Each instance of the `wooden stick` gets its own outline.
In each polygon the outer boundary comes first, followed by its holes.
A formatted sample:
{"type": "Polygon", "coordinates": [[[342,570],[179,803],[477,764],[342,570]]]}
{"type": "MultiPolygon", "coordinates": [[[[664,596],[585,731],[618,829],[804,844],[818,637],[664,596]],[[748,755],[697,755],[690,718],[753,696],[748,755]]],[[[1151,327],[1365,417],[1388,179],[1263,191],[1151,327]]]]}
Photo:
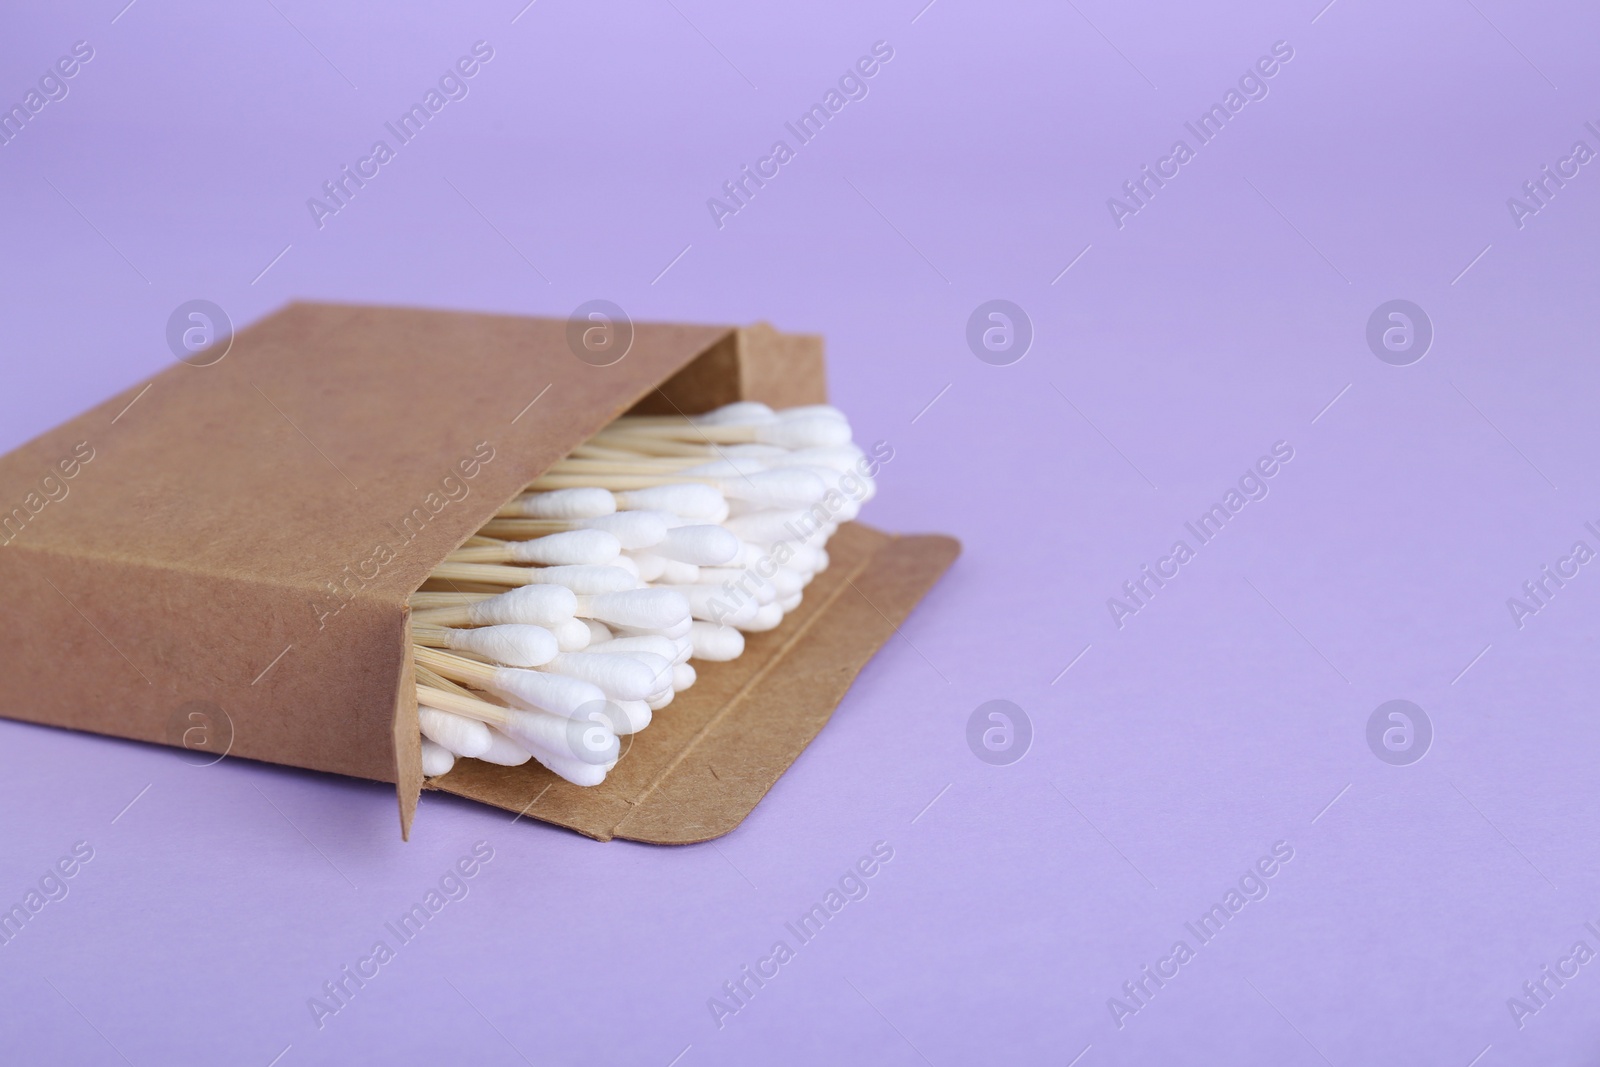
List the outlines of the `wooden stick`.
{"type": "Polygon", "coordinates": [[[457,563],[510,563],[514,561],[508,541],[482,539],[489,542],[484,545],[459,548],[446,557],[446,562],[457,563]]]}
{"type": "Polygon", "coordinates": [[[695,425],[689,417],[679,414],[663,415],[624,415],[617,418],[609,425],[638,426],[691,426],[695,425]]]}
{"type": "Polygon", "coordinates": [[[631,471],[646,468],[652,469],[673,470],[695,465],[702,457],[678,456],[617,455],[600,457],[572,456],[552,464],[546,473],[554,473],[584,470],[620,470],[631,471]]]}
{"type": "Polygon", "coordinates": [[[625,490],[691,483],[720,487],[726,479],[705,475],[687,475],[664,472],[654,474],[546,473],[528,486],[531,491],[546,491],[559,489],[596,487],[612,490],[625,490]]]}
{"type": "Polygon", "coordinates": [[[629,449],[605,447],[590,442],[576,447],[567,458],[585,458],[620,460],[639,458],[643,455],[629,449]]]}
{"type": "Polygon", "coordinates": [[[497,668],[485,663],[435,649],[413,645],[414,662],[434,671],[448,679],[481,688],[495,680],[497,668]]]}
{"type": "Polygon", "coordinates": [[[507,540],[527,540],[573,529],[583,528],[565,520],[558,520],[523,518],[505,518],[497,517],[484,524],[480,531],[484,535],[507,540]]]}
{"type": "Polygon", "coordinates": [[[500,594],[488,593],[456,593],[428,592],[412,594],[412,625],[437,626],[435,627],[472,625],[471,605],[500,594]]]}
{"type": "Polygon", "coordinates": [[[449,628],[444,626],[413,622],[412,627],[412,639],[414,644],[432,648],[449,649],[450,645],[449,628]]]}
{"type": "Polygon", "coordinates": [[[477,698],[453,691],[419,684],[416,689],[419,703],[439,710],[453,713],[495,726],[506,726],[511,720],[509,709],[477,698]]]}
{"type": "Polygon", "coordinates": [[[457,692],[461,695],[473,696],[473,692],[443,677],[425,666],[414,664],[414,673],[417,684],[457,692]]]}
{"type": "Polygon", "coordinates": [[[411,595],[409,603],[414,611],[434,608],[464,606],[488,599],[497,594],[458,592],[418,592],[411,595]]]}
{"type": "Polygon", "coordinates": [[[611,437],[599,437],[592,439],[601,447],[658,456],[706,456],[711,454],[712,448],[704,442],[693,444],[684,441],[641,434],[628,435],[624,434],[611,437]]]}
{"type": "Polygon", "coordinates": [[[499,586],[517,587],[534,584],[550,584],[541,574],[542,568],[473,563],[445,562],[436,566],[430,577],[435,580],[473,582],[499,586]]]}
{"type": "MultiPolygon", "coordinates": [[[[472,624],[469,605],[462,605],[453,607],[442,607],[413,612],[412,619],[413,625],[423,625],[440,627],[467,626],[472,624]]],[[[493,594],[485,594],[486,597],[493,594]]]]}
{"type": "Polygon", "coordinates": [[[499,595],[507,590],[502,584],[477,581],[461,581],[439,580],[431,576],[423,582],[422,591],[432,593],[444,592],[473,593],[489,596],[499,595]]]}
{"type": "Polygon", "coordinates": [[[601,430],[594,439],[602,443],[631,442],[642,439],[666,439],[718,444],[752,443],[758,440],[758,426],[744,424],[706,425],[680,422],[676,425],[634,426],[619,421],[601,430]]]}

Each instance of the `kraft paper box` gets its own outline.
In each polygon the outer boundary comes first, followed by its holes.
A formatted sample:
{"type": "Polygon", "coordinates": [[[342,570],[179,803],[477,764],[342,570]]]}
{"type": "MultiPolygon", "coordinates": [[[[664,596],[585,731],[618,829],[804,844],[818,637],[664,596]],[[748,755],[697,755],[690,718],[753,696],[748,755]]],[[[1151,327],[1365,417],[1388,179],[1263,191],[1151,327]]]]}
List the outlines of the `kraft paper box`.
{"type": "Polygon", "coordinates": [[[206,367],[181,363],[0,458],[0,610],[11,636],[0,648],[7,693],[0,715],[51,725],[396,783],[403,834],[408,834],[422,788],[439,789],[606,840],[614,836],[659,844],[703,842],[734,829],[820,730],[859,671],[959,553],[945,536],[896,537],[848,523],[827,545],[833,563],[808,586],[803,604],[774,631],[749,635],[746,654],[735,662],[699,664],[699,680],[641,733],[601,787],[576,788],[532,762],[514,769],[462,759],[447,776],[422,778],[407,603],[434,567],[552,463],[625,411],[692,414],[745,398],[783,407],[825,400],[821,338],[754,328],[638,323],[623,359],[601,367],[575,357],[566,320],[395,308],[294,303],[238,333],[224,356],[206,367]]]}

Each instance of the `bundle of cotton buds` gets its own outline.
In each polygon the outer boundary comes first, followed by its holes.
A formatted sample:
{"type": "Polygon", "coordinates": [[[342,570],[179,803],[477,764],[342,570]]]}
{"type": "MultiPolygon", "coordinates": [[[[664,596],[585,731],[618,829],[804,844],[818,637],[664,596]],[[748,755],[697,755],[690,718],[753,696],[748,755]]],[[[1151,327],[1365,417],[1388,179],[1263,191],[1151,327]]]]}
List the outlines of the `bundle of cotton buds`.
{"type": "Polygon", "coordinates": [[[459,756],[515,767],[533,759],[574,785],[600,784],[624,750],[620,738],[636,733],[697,678],[693,661],[728,661],[743,654],[746,633],[772,630],[801,603],[803,588],[828,565],[826,540],[873,495],[873,464],[854,443],[844,414],[826,404],[776,411],[762,404],[742,401],[696,417],[626,416],[611,424],[546,472],[438,567],[411,603],[424,774],[443,775],[459,756]]]}

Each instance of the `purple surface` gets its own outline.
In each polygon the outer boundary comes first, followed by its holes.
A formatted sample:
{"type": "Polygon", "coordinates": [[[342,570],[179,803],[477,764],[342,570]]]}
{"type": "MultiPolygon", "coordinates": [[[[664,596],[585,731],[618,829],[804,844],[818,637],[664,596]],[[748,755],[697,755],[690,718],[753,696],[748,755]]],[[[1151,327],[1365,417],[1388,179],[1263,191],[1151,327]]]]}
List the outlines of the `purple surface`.
{"type": "Polygon", "coordinates": [[[560,315],[601,296],[643,319],[773,323],[828,335],[833,392],[864,438],[894,445],[869,522],[959,535],[966,554],[860,680],[822,735],[739,830],[714,844],[676,850],[594,841],[452,799],[425,796],[412,843],[399,843],[391,788],[236,761],[201,770],[158,748],[0,722],[0,903],[10,904],[81,840],[95,855],[0,953],[0,1025],[18,1062],[128,1063],[956,1063],[1581,1064],[1600,1047],[1600,961],[1533,1001],[1523,990],[1583,943],[1600,952],[1595,692],[1600,577],[1587,565],[1519,629],[1506,601],[1580,539],[1600,550],[1594,403],[1599,163],[1584,166],[1520,229],[1506,202],[1580,140],[1600,151],[1594,13],[1578,4],[1489,1],[1188,5],[902,3],[751,8],[685,0],[590,9],[556,0],[332,12],[300,0],[237,5],[114,0],[10,17],[0,40],[0,98],[9,105],[79,39],[95,56],[0,154],[5,448],[164,368],[167,315],[200,296],[247,323],[294,296],[560,315]],[[719,230],[705,203],[881,39],[895,54],[853,102],[719,230]],[[480,39],[495,58],[320,230],[307,201],[480,39]],[[307,1004],[479,840],[494,860],[320,1030],[307,1004]],[[1118,628],[1106,605],[1279,440],[1294,457],[1144,608],[1118,628]],[[1279,40],[1295,54],[1224,129],[1119,229],[1107,204],[1279,40]],[[963,340],[969,313],[996,296],[1023,306],[1037,333],[1030,353],[1010,367],[980,363],[963,340]],[[1437,332],[1421,362],[1391,367],[1366,347],[1367,316],[1392,297],[1420,303],[1437,332]],[[980,762],[965,740],[973,709],[1003,697],[1032,720],[1032,751],[1008,767],[980,762]],[[1396,697],[1420,704],[1435,730],[1425,759],[1395,767],[1368,749],[1368,716],[1396,697]],[[785,930],[880,840],[894,858],[806,945],[785,930]],[[1186,929],[1281,840],[1294,855],[1208,944],[1186,929]],[[719,1028],[707,1003],[782,938],[795,955],[719,1028]],[[1194,955],[1119,1027],[1108,1003],[1181,940],[1194,955]]]}

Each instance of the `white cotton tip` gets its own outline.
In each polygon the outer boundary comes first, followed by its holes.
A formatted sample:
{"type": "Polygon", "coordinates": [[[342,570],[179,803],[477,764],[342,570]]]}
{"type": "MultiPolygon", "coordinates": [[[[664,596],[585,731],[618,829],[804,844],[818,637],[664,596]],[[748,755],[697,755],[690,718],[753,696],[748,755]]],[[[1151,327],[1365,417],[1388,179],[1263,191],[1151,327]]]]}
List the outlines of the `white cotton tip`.
{"type": "Polygon", "coordinates": [[[693,619],[735,625],[754,617],[759,606],[752,598],[742,595],[730,596],[720,586],[698,585],[675,587],[687,600],[693,619]]]}
{"type": "Polygon", "coordinates": [[[847,495],[841,494],[841,501],[839,505],[832,513],[832,521],[835,525],[855,520],[859,515],[861,506],[860,501],[847,495]]]}
{"type": "Polygon", "coordinates": [[[423,775],[427,777],[434,777],[446,774],[452,769],[456,757],[444,747],[424,737],[421,742],[421,759],[423,775]]]}
{"type": "Polygon", "coordinates": [[[651,588],[608,593],[581,598],[578,605],[579,614],[611,624],[642,630],[666,630],[690,614],[690,608],[682,593],[675,589],[663,589],[651,588]]]}
{"type": "Polygon", "coordinates": [[[734,624],[741,630],[748,632],[763,632],[776,628],[782,621],[784,613],[779,604],[774,601],[761,605],[751,618],[734,624]]]}
{"type": "Polygon", "coordinates": [[[851,442],[852,432],[849,423],[843,419],[814,415],[803,415],[799,417],[782,419],[774,423],[760,424],[754,427],[756,441],[790,449],[839,446],[851,442]]]}
{"type": "Polygon", "coordinates": [[[498,624],[475,629],[447,629],[448,648],[471,652],[503,665],[517,667],[537,667],[547,662],[559,653],[558,639],[548,628],[527,624],[498,624]]]}
{"type": "Polygon", "coordinates": [[[603,766],[612,763],[619,757],[620,749],[614,725],[619,716],[602,700],[584,706],[572,717],[555,716],[541,711],[516,710],[503,730],[516,743],[532,752],[536,758],[546,754],[580,763],[603,766]]]}
{"type": "Polygon", "coordinates": [[[778,416],[767,404],[751,401],[740,401],[728,404],[709,412],[691,417],[692,422],[702,425],[741,425],[762,423],[775,421],[778,416]]]}
{"type": "Polygon", "coordinates": [[[677,692],[669,685],[659,690],[647,699],[646,703],[652,712],[659,711],[671,704],[677,692]]]}
{"type": "Polygon", "coordinates": [[[800,594],[806,583],[806,576],[799,572],[787,567],[779,567],[772,576],[771,581],[780,602],[790,597],[800,594]]]}
{"type": "Polygon", "coordinates": [[[680,647],[677,641],[655,635],[638,635],[634,636],[616,637],[601,643],[591,645],[588,652],[625,653],[646,652],[660,657],[668,663],[680,662],[680,647]]]}
{"type": "MultiPolygon", "coordinates": [[[[766,462],[769,469],[799,466],[808,466],[826,469],[840,475],[853,471],[862,479],[859,466],[865,455],[857,445],[851,443],[846,445],[798,449],[791,451],[775,449],[774,454],[767,458],[766,462]]],[[[840,491],[847,492],[849,486],[843,486],[840,491]]]]}
{"type": "Polygon", "coordinates": [[[608,642],[614,638],[610,629],[600,622],[590,619],[579,619],[590,631],[590,647],[598,643],[608,642]]]}
{"type": "Polygon", "coordinates": [[[815,404],[811,405],[800,405],[780,410],[776,413],[779,419],[786,422],[807,418],[827,418],[839,421],[848,422],[848,418],[843,411],[832,405],[824,404],[815,404]]]}
{"type": "Polygon", "coordinates": [[[539,568],[527,568],[532,583],[564,586],[579,596],[613,592],[635,588],[639,579],[623,567],[607,565],[563,565],[539,568]]]}
{"type": "Polygon", "coordinates": [[[618,567],[629,572],[637,580],[635,584],[642,581],[641,570],[636,560],[627,555],[618,555],[609,565],[618,567]]]}
{"type": "Polygon", "coordinates": [[[583,652],[562,654],[546,665],[545,670],[587,682],[600,688],[608,698],[619,701],[643,700],[660,688],[660,679],[670,671],[670,663],[664,658],[647,653],[630,654],[624,653],[583,652]]]}
{"type": "Polygon", "coordinates": [[[558,651],[562,653],[579,651],[587,648],[594,638],[585,620],[579,619],[569,619],[551,628],[558,645],[558,651]]]}
{"type": "Polygon", "coordinates": [[[745,542],[763,545],[770,545],[780,541],[794,541],[805,537],[816,526],[808,511],[797,509],[764,509],[728,518],[723,524],[724,528],[745,542]]]}
{"type": "Polygon", "coordinates": [[[649,551],[641,551],[630,554],[628,558],[632,559],[638,571],[641,581],[650,582],[658,580],[664,572],[668,561],[663,557],[649,551]]]}
{"type": "Polygon", "coordinates": [[[752,456],[734,456],[683,469],[677,473],[687,476],[726,478],[736,478],[763,472],[769,469],[770,464],[764,457],[752,456]]]}
{"type": "Polygon", "coordinates": [[[791,557],[785,566],[803,573],[817,573],[824,569],[827,563],[826,551],[815,545],[799,545],[792,547],[791,557]]]}
{"type": "Polygon", "coordinates": [[[491,727],[489,730],[491,738],[490,748],[475,758],[498,765],[511,767],[520,766],[528,762],[533,757],[528,749],[500,731],[491,727]]]}
{"type": "Polygon", "coordinates": [[[726,512],[726,503],[721,493],[712,486],[696,483],[683,483],[614,492],[618,508],[625,510],[646,510],[667,512],[692,520],[715,522],[717,514],[726,512]]]}
{"type": "Polygon", "coordinates": [[[788,509],[808,508],[820,501],[827,493],[827,485],[810,468],[791,468],[765,471],[741,476],[720,478],[719,485],[726,497],[767,508],[788,509]]]}
{"type": "Polygon", "coordinates": [[[781,599],[778,604],[784,615],[787,615],[799,607],[802,601],[802,593],[796,593],[788,597],[781,599]]]}
{"type": "Polygon", "coordinates": [[[697,679],[697,673],[694,667],[687,662],[674,664],[673,671],[672,687],[675,692],[681,692],[691,687],[697,679]]]}
{"type": "Polygon", "coordinates": [[[613,701],[610,706],[620,713],[613,725],[616,733],[624,736],[640,732],[648,726],[652,720],[652,710],[647,702],[641,700],[613,701]]]}
{"type": "Polygon", "coordinates": [[[582,520],[583,528],[605,531],[613,535],[624,550],[634,550],[648,548],[662,541],[667,535],[667,524],[656,511],[626,511],[600,517],[582,520]]]}
{"type": "Polygon", "coordinates": [[[520,514],[531,518],[569,520],[588,519],[613,514],[616,509],[614,498],[608,490],[596,488],[575,488],[521,495],[514,503],[520,514]]]}
{"type": "Polygon", "coordinates": [[[693,564],[685,563],[674,560],[666,560],[661,574],[657,580],[665,584],[672,585],[694,584],[698,582],[701,568],[693,564]]]}
{"type": "Polygon", "coordinates": [[[733,560],[740,552],[740,538],[719,525],[685,525],[669,531],[665,539],[651,550],[669,560],[698,565],[721,566],[733,560]]]}
{"type": "Polygon", "coordinates": [[[513,562],[546,565],[590,565],[607,563],[617,558],[621,550],[621,544],[615,536],[603,530],[579,529],[550,535],[526,541],[508,543],[513,562]]]}
{"type": "Polygon", "coordinates": [[[543,766],[569,783],[582,787],[593,787],[603,783],[610,768],[609,766],[588,764],[580,761],[560,758],[548,753],[536,752],[533,758],[543,766]]]}
{"type": "Polygon", "coordinates": [[[789,451],[772,445],[755,443],[741,443],[743,444],[720,445],[715,449],[720,457],[732,458],[753,457],[763,459],[771,459],[790,455],[789,451]]]}
{"type": "Polygon", "coordinates": [[[492,742],[488,727],[480,722],[424,705],[419,705],[418,712],[420,730],[424,737],[447,750],[457,757],[477,757],[490,750],[492,742]]]}
{"type": "Polygon", "coordinates": [[[679,639],[686,638],[690,632],[693,620],[691,615],[686,615],[672,626],[664,629],[657,629],[652,632],[671,639],[679,639]]]}
{"type": "Polygon", "coordinates": [[[533,585],[518,588],[468,606],[469,621],[479,625],[504,624],[529,624],[549,627],[572,618],[576,607],[576,597],[570,589],[554,585],[533,585]]]}
{"type": "Polygon", "coordinates": [[[488,684],[491,689],[524,708],[542,710],[558,716],[574,717],[585,704],[604,701],[605,695],[598,687],[582,680],[545,671],[503,667],[495,670],[493,681],[488,684]]]}
{"type": "Polygon", "coordinates": [[[736,659],[743,653],[745,645],[744,635],[732,626],[718,626],[712,623],[697,620],[693,625],[690,634],[693,647],[693,658],[714,662],[724,662],[736,659]]]}
{"type": "Polygon", "coordinates": [[[644,664],[651,673],[651,693],[671,688],[672,672],[676,657],[675,649],[673,655],[663,655],[658,652],[636,651],[622,653],[644,664]]]}
{"type": "Polygon", "coordinates": [[[758,604],[772,603],[780,597],[773,582],[760,578],[760,570],[753,568],[701,568],[699,585],[722,590],[725,602],[730,602],[734,598],[753,597],[758,604]],[[730,593],[723,587],[732,582],[735,591],[730,593]]]}

